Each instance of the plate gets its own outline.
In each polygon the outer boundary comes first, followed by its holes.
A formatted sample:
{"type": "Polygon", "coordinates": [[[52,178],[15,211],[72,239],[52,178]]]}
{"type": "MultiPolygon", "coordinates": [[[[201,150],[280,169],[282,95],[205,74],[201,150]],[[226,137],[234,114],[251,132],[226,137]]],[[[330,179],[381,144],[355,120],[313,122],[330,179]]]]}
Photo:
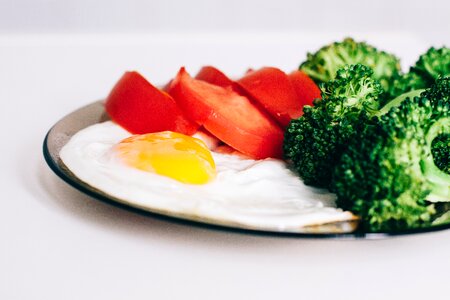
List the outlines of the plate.
{"type": "Polygon", "coordinates": [[[184,214],[169,209],[163,210],[150,206],[146,206],[113,197],[85,183],[72,173],[64,164],[59,156],[59,152],[75,133],[89,126],[108,120],[104,108],[103,101],[98,101],[81,108],[69,114],[56,123],[48,132],[43,143],[43,154],[48,165],[58,176],[71,186],[96,199],[137,213],[194,226],[204,226],[215,229],[266,235],[298,237],[317,238],[374,239],[441,230],[450,228],[449,224],[391,232],[367,232],[358,227],[358,221],[349,221],[302,227],[287,231],[281,228],[261,228],[200,215],[184,214]]]}

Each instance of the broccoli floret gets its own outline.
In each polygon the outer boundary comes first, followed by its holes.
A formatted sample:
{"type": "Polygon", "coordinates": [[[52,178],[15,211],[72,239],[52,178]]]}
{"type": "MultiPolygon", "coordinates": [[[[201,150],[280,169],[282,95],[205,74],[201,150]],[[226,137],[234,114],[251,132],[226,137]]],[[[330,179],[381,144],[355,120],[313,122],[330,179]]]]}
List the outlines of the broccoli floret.
{"type": "Polygon", "coordinates": [[[448,174],[450,174],[450,135],[446,134],[448,135],[442,135],[438,136],[434,141],[433,139],[432,147],[432,151],[433,159],[437,167],[448,174]]]}
{"type": "MultiPolygon", "coordinates": [[[[429,88],[425,90],[421,89],[419,90],[415,90],[405,93],[390,101],[378,111],[375,115],[379,117],[385,114],[393,107],[398,106],[407,98],[412,98],[418,96],[426,97],[432,101],[450,101],[450,77],[446,77],[444,78],[438,78],[435,83],[429,88]]],[[[450,174],[450,145],[449,147],[450,141],[449,136],[444,135],[436,137],[432,146],[432,152],[436,165],[442,170],[450,174]]]]}
{"type": "Polygon", "coordinates": [[[317,83],[321,83],[326,82],[334,78],[337,70],[347,65],[362,64],[371,68],[374,72],[374,78],[378,80],[385,90],[389,90],[391,79],[399,75],[400,71],[400,66],[399,59],[393,55],[377,49],[363,42],[357,42],[350,38],[347,38],[342,41],[333,43],[323,47],[314,53],[308,53],[306,61],[301,64],[299,69],[306,73],[317,83]]]}
{"type": "Polygon", "coordinates": [[[433,101],[423,97],[407,98],[398,106],[394,107],[386,114],[380,117],[374,124],[366,126],[349,144],[336,167],[333,176],[332,190],[337,194],[337,206],[350,210],[361,217],[365,228],[372,231],[396,230],[429,225],[435,212],[435,206],[428,201],[450,201],[450,175],[443,172],[436,167],[431,154],[432,141],[440,134],[450,134],[450,102],[441,100],[433,101]]]}
{"type": "Polygon", "coordinates": [[[402,102],[409,98],[413,98],[421,95],[426,90],[422,89],[418,89],[420,90],[415,90],[402,94],[386,103],[375,115],[376,117],[380,117],[384,115],[390,111],[393,107],[397,107],[401,105],[402,102]]]}
{"type": "Polygon", "coordinates": [[[450,74],[449,77],[441,77],[434,81],[430,88],[429,88],[422,93],[421,96],[425,97],[433,101],[445,101],[450,102],[450,74]]]}
{"type": "MultiPolygon", "coordinates": [[[[432,153],[435,163],[438,167],[440,169],[449,174],[450,174],[450,135],[440,135],[433,141],[432,148],[432,153]]],[[[450,102],[450,77],[443,78],[439,78],[433,86],[422,93],[422,96],[426,97],[434,101],[443,101],[450,102]]]]}
{"type": "Polygon", "coordinates": [[[444,47],[438,49],[431,47],[425,54],[421,55],[415,65],[410,70],[422,76],[430,85],[434,83],[435,80],[441,76],[450,76],[450,48],[444,47]]]}
{"type": "Polygon", "coordinates": [[[340,156],[342,149],[355,135],[359,127],[377,111],[380,105],[379,100],[382,96],[384,91],[379,82],[373,78],[373,71],[367,66],[358,64],[345,67],[337,71],[335,79],[321,85],[322,99],[315,100],[314,106],[304,106],[304,115],[296,120],[292,120],[285,133],[284,146],[284,153],[286,158],[292,161],[294,167],[306,184],[322,187],[328,187],[331,180],[332,172],[340,156]]]}
{"type": "Polygon", "coordinates": [[[392,80],[392,83],[388,92],[389,96],[388,97],[389,99],[393,99],[403,94],[405,94],[411,91],[419,90],[423,90],[427,87],[427,83],[423,79],[421,76],[413,72],[407,72],[409,73],[399,75],[392,80]]]}
{"type": "Polygon", "coordinates": [[[450,76],[450,48],[444,47],[438,49],[431,47],[427,52],[421,55],[415,65],[411,67],[409,72],[405,74],[397,76],[392,82],[389,92],[390,98],[394,98],[402,94],[413,90],[429,88],[430,86],[434,84],[435,80],[443,76],[450,76]]]}

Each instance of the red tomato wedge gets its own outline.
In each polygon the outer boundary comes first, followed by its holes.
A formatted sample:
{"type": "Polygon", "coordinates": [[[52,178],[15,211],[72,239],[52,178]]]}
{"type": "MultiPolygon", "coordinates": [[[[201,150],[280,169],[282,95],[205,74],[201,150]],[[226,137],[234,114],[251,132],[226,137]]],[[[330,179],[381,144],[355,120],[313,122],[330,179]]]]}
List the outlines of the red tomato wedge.
{"type": "Polygon", "coordinates": [[[304,105],[313,105],[313,100],[321,97],[321,92],[319,88],[311,78],[305,73],[301,71],[297,70],[292,72],[288,76],[297,94],[298,100],[303,108],[304,105]]]}
{"type": "Polygon", "coordinates": [[[241,96],[231,89],[225,88],[192,78],[182,67],[169,88],[169,92],[187,115],[219,139],[235,149],[255,159],[261,159],[270,157],[281,158],[282,154],[283,132],[279,126],[268,116],[252,104],[247,97],[241,96]]]}
{"type": "Polygon", "coordinates": [[[201,80],[219,86],[224,87],[228,87],[232,86],[234,82],[229,78],[221,71],[214,67],[210,66],[205,66],[196,74],[195,79],[201,80]]]}
{"type": "Polygon", "coordinates": [[[302,105],[299,103],[296,92],[287,75],[282,71],[276,68],[270,67],[265,67],[261,69],[248,72],[242,78],[237,81],[238,86],[242,88],[251,98],[266,110],[280,123],[283,128],[287,126],[291,119],[300,117],[302,110],[302,105]]]}
{"type": "Polygon", "coordinates": [[[177,104],[171,96],[155,87],[137,72],[126,72],[116,84],[107,98],[105,104],[105,108],[111,119],[127,130],[134,134],[139,134],[163,131],[168,130],[190,135],[194,133],[199,126],[187,118],[180,109],[177,104]]]}

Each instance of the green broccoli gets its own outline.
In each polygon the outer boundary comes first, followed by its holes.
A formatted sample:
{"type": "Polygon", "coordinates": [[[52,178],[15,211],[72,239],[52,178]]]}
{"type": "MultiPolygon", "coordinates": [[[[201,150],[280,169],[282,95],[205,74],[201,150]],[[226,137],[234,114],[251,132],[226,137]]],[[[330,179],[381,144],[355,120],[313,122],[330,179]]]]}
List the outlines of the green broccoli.
{"type": "Polygon", "coordinates": [[[450,76],[450,48],[444,47],[438,49],[431,47],[427,52],[421,55],[415,65],[411,67],[408,73],[396,76],[393,80],[389,90],[388,91],[391,99],[410,91],[427,88],[434,84],[435,80],[443,76],[450,76]]]}
{"type": "Polygon", "coordinates": [[[443,101],[450,102],[450,75],[447,77],[441,77],[434,81],[427,90],[426,90],[420,95],[434,101],[438,101],[442,100],[443,101]]]}
{"type": "Polygon", "coordinates": [[[438,136],[434,141],[433,139],[432,148],[432,153],[434,161],[437,167],[448,174],[450,174],[450,135],[448,134],[446,135],[442,135],[438,136]]]}
{"type": "Polygon", "coordinates": [[[338,69],[342,68],[346,65],[362,64],[371,68],[374,72],[374,78],[378,80],[385,90],[389,90],[391,79],[400,75],[400,66],[399,59],[393,55],[377,49],[363,42],[357,42],[350,38],[347,38],[342,41],[333,43],[323,47],[313,54],[308,53],[306,61],[300,65],[299,69],[307,74],[317,83],[323,83],[333,79],[338,69]]]}
{"type": "MultiPolygon", "coordinates": [[[[432,148],[432,154],[437,167],[450,175],[450,135],[440,135],[433,141],[432,148]]],[[[426,97],[434,101],[443,101],[450,102],[450,77],[443,78],[439,78],[433,86],[422,93],[422,96],[426,97]]]]}
{"type": "MultiPolygon", "coordinates": [[[[412,98],[416,96],[420,96],[425,97],[433,101],[450,101],[450,77],[446,77],[442,78],[438,78],[432,86],[425,90],[422,89],[418,90],[414,90],[403,94],[392,100],[380,109],[375,115],[379,117],[387,113],[392,107],[401,105],[400,104],[408,97],[412,98]]],[[[432,146],[432,152],[436,165],[442,170],[450,174],[450,136],[446,135],[440,135],[434,140],[432,146]]]]}
{"type": "Polygon", "coordinates": [[[420,90],[423,91],[427,86],[428,88],[427,84],[421,76],[413,72],[408,73],[399,75],[394,78],[388,91],[387,99],[393,99],[412,91],[420,90]]]}
{"type": "Polygon", "coordinates": [[[450,201],[450,175],[438,169],[433,160],[431,153],[432,142],[439,134],[450,134],[450,102],[442,100],[431,100],[425,97],[406,98],[399,106],[392,107],[390,111],[382,116],[374,123],[365,127],[348,145],[334,171],[332,189],[337,195],[337,205],[362,217],[363,225],[367,230],[376,231],[389,231],[417,227],[430,224],[436,211],[434,205],[427,201],[450,201]]]}
{"type": "Polygon", "coordinates": [[[418,62],[417,60],[416,65],[411,68],[415,73],[420,75],[432,85],[436,79],[441,76],[450,76],[450,48],[444,47],[437,49],[431,47],[424,55],[420,56],[418,62]]]}
{"type": "Polygon", "coordinates": [[[373,72],[369,67],[359,64],[347,66],[338,70],[335,79],[321,85],[322,99],[317,99],[313,107],[305,105],[303,116],[296,120],[292,120],[285,132],[284,147],[284,153],[286,158],[292,161],[294,167],[306,184],[322,187],[327,187],[331,181],[332,172],[340,156],[342,149],[355,135],[359,127],[367,121],[379,108],[381,99],[384,91],[379,82],[372,78],[373,72]]]}

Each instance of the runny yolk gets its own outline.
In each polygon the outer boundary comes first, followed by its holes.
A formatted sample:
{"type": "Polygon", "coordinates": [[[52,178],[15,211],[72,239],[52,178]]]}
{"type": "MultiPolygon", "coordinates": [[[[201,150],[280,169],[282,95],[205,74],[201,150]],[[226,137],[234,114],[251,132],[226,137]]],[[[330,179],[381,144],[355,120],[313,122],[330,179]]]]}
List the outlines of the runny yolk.
{"type": "Polygon", "coordinates": [[[169,177],[184,183],[193,184],[202,184],[206,183],[215,177],[216,173],[214,161],[210,152],[203,141],[195,138],[178,133],[169,131],[153,133],[132,136],[123,140],[115,146],[115,150],[124,163],[132,167],[145,171],[152,172],[169,177]]]}

